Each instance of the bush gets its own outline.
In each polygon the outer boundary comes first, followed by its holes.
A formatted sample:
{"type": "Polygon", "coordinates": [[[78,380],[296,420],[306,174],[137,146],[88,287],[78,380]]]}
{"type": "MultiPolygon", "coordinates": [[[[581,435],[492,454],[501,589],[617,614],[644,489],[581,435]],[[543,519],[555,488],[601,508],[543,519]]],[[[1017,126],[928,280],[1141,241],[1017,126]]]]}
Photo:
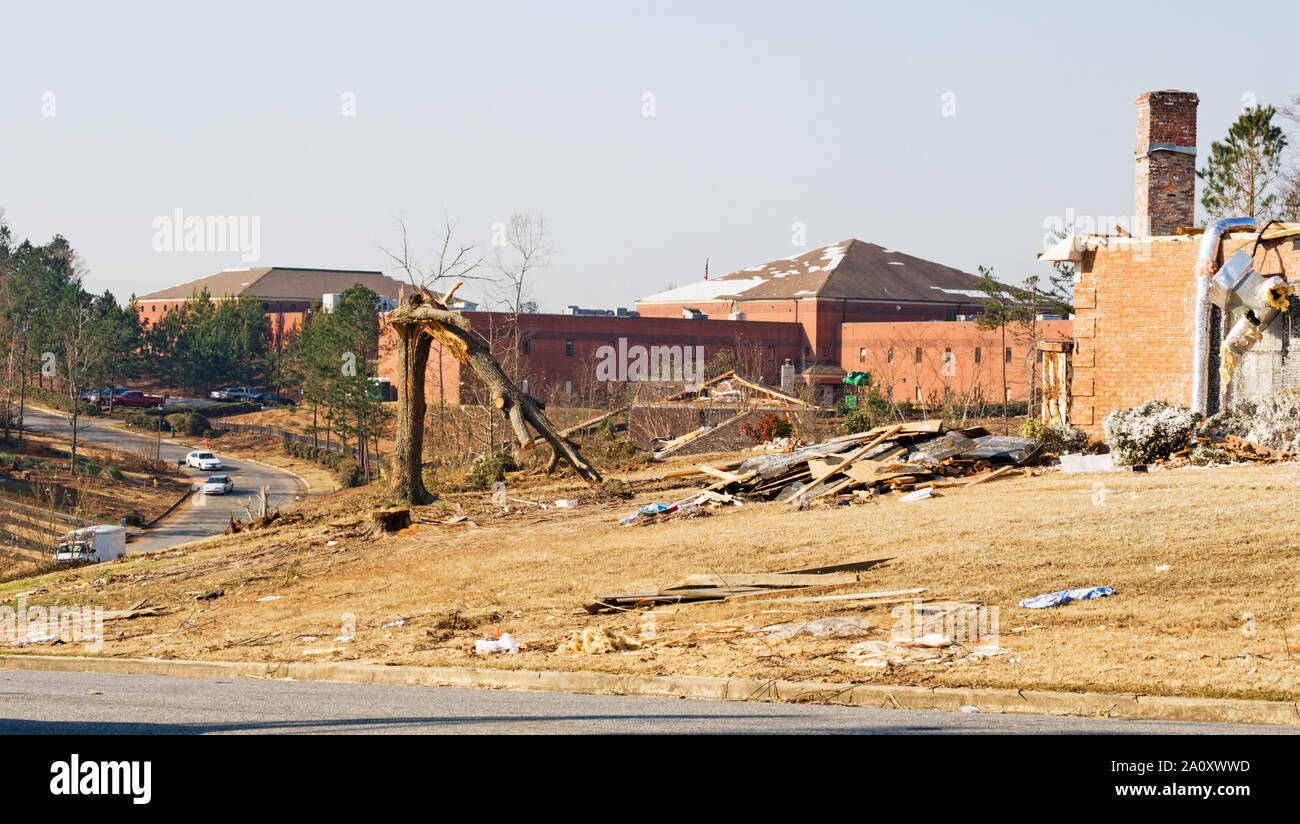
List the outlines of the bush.
{"type": "Polygon", "coordinates": [[[204,415],[193,412],[184,412],[180,413],[174,413],[166,416],[165,420],[167,424],[178,433],[189,436],[201,436],[210,429],[210,422],[204,415]]]}
{"type": "Polygon", "coordinates": [[[741,429],[744,435],[749,438],[756,444],[762,444],[780,438],[789,437],[793,431],[793,427],[790,421],[773,413],[765,413],[755,422],[742,422],[741,429]]]}
{"type": "Polygon", "coordinates": [[[340,478],[340,483],[343,487],[348,488],[359,486],[363,480],[361,470],[355,461],[350,458],[345,458],[339,462],[338,467],[340,478]]]}
{"type": "Polygon", "coordinates": [[[1185,408],[1158,401],[1151,401],[1141,406],[1110,412],[1102,422],[1106,442],[1121,462],[1134,465],[1151,463],[1167,459],[1176,452],[1186,448],[1201,416],[1185,408]]]}
{"type": "Polygon", "coordinates": [[[1261,398],[1233,401],[1222,411],[1211,417],[1205,422],[1204,429],[1208,434],[1221,437],[1230,434],[1271,449],[1286,452],[1300,452],[1300,390],[1291,387],[1261,398]]]}
{"type": "Polygon", "coordinates": [[[103,467],[100,474],[105,478],[114,481],[124,481],[124,476],[121,470],[116,466],[112,464],[108,464],[103,467]]]}
{"type": "Polygon", "coordinates": [[[1043,444],[1043,453],[1050,454],[1074,453],[1082,451],[1088,442],[1087,435],[1083,431],[1073,427],[1056,424],[1045,425],[1039,419],[1029,418],[1020,426],[1020,437],[1040,440],[1043,444]]]}
{"type": "Polygon", "coordinates": [[[886,397],[877,387],[872,387],[864,398],[860,394],[857,407],[850,409],[841,402],[840,412],[846,416],[840,427],[844,434],[854,434],[867,431],[901,413],[908,414],[912,410],[906,405],[897,405],[886,397]]]}
{"type": "Polygon", "coordinates": [[[483,456],[476,460],[472,471],[466,476],[466,484],[476,488],[486,488],[493,482],[504,481],[505,473],[519,469],[518,465],[511,454],[503,452],[499,452],[483,456]]]}

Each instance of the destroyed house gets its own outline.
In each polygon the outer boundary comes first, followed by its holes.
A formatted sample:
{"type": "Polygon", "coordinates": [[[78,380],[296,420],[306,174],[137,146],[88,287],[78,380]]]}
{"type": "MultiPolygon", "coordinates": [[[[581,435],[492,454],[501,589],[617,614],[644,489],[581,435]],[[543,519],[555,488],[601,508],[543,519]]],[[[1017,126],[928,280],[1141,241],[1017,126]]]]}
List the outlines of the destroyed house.
{"type": "Polygon", "coordinates": [[[1287,387],[1300,386],[1300,326],[1289,309],[1288,282],[1300,273],[1300,224],[1279,224],[1240,215],[1194,227],[1197,95],[1189,92],[1159,91],[1138,96],[1134,234],[1120,228],[1071,235],[1038,256],[1042,259],[1073,262],[1076,268],[1069,422],[1097,437],[1107,413],[1159,399],[1211,415],[1233,399],[1259,397],[1287,387]]]}

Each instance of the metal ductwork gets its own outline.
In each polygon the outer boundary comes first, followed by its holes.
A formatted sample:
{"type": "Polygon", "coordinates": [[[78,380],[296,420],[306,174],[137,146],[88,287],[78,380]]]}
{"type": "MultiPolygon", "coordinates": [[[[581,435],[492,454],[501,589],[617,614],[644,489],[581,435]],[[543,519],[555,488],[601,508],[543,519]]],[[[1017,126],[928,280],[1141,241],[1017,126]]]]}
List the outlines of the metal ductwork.
{"type": "Polygon", "coordinates": [[[1253,251],[1238,250],[1216,272],[1215,263],[1222,235],[1232,228],[1259,229],[1255,218],[1222,218],[1210,224],[1202,238],[1195,273],[1195,307],[1193,336],[1193,411],[1205,415],[1208,409],[1209,333],[1210,305],[1218,305],[1227,318],[1229,312],[1244,310],[1244,314],[1224,338],[1221,353],[1222,383],[1225,388],[1234,369],[1248,350],[1262,338],[1262,333],[1279,314],[1288,310],[1292,288],[1282,276],[1265,277],[1253,270],[1253,251]]]}

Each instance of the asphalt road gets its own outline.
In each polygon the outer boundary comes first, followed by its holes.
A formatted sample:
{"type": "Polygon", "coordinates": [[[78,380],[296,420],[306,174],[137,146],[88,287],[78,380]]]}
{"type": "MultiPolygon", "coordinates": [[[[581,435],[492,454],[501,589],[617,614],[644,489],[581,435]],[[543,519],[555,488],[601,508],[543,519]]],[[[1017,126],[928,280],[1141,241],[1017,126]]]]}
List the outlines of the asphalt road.
{"type": "MultiPolygon", "coordinates": [[[[262,485],[270,488],[270,507],[275,508],[304,495],[305,491],[296,476],[278,469],[247,461],[226,458],[214,449],[235,485],[234,493],[226,496],[207,496],[197,493],[156,527],[127,544],[128,553],[157,551],[172,546],[223,532],[232,514],[239,520],[248,520],[243,505],[262,485]]],[[[158,448],[157,438],[125,431],[92,418],[78,420],[79,438],[95,444],[153,456],[158,448]]],[[[23,420],[27,427],[71,438],[71,423],[66,416],[27,407],[23,420]]],[[[160,458],[174,463],[203,444],[185,439],[172,440],[164,434],[161,443],[160,458]]],[[[197,481],[209,474],[186,468],[186,472],[197,481]]]]}
{"type": "Polygon", "coordinates": [[[388,733],[447,734],[534,734],[793,733],[926,734],[946,733],[1205,734],[1274,734],[1294,732],[1293,728],[1203,723],[1124,721],[1096,718],[981,714],[826,706],[694,700],[312,682],[179,678],[139,675],[0,670],[0,734],[252,734],[256,733],[335,734],[388,733]]]}

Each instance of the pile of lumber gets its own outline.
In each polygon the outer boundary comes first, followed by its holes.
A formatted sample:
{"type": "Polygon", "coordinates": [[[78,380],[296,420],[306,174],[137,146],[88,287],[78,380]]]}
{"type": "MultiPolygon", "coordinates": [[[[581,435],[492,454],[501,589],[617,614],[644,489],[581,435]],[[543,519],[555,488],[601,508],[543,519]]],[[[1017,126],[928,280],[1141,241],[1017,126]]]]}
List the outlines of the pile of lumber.
{"type": "Polygon", "coordinates": [[[662,478],[702,475],[714,481],[695,495],[671,506],[678,507],[708,502],[740,502],[746,500],[784,500],[797,507],[843,495],[868,496],[886,492],[974,485],[1010,474],[1035,458],[1043,445],[1038,440],[993,436],[981,428],[947,431],[938,419],[883,426],[783,453],[762,454],[728,464],[706,464],[665,473],[662,478]]]}
{"type": "MultiPolygon", "coordinates": [[[[1240,463],[1257,463],[1264,464],[1288,462],[1300,459],[1300,455],[1267,447],[1244,439],[1234,435],[1229,434],[1221,439],[1217,438],[1199,437],[1192,439],[1195,445],[1205,447],[1223,453],[1230,461],[1240,463]]],[[[1173,455],[1174,460],[1190,458],[1191,449],[1186,449],[1173,455]]]]}
{"type": "MultiPolygon", "coordinates": [[[[590,613],[627,610],[665,605],[702,603],[765,596],[775,596],[815,587],[835,587],[858,584],[863,580],[861,573],[888,559],[877,559],[815,568],[773,573],[711,573],[690,575],[670,586],[652,590],[601,594],[583,606],[590,613]]],[[[805,595],[780,599],[789,602],[848,601],[868,601],[874,603],[896,603],[913,601],[925,588],[900,590],[856,592],[836,594],[805,595]]]]}

